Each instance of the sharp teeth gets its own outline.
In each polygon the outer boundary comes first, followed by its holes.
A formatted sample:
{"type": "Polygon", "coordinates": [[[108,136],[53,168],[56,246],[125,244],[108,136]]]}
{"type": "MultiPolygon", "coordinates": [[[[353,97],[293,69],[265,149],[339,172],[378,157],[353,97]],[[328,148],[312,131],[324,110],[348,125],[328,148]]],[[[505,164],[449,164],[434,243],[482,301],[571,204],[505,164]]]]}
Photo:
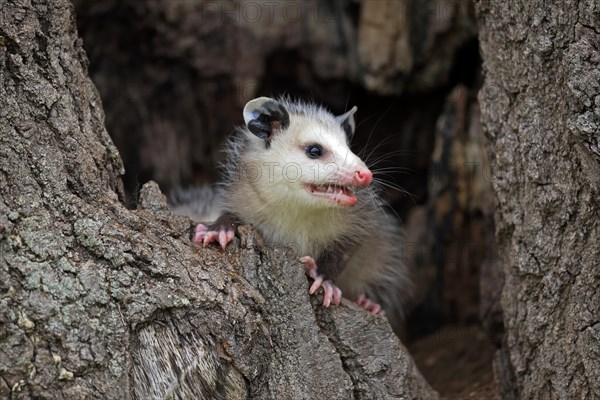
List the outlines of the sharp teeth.
{"type": "Polygon", "coordinates": [[[332,186],[328,186],[327,191],[328,193],[332,193],[333,192],[333,188],[332,186]]]}

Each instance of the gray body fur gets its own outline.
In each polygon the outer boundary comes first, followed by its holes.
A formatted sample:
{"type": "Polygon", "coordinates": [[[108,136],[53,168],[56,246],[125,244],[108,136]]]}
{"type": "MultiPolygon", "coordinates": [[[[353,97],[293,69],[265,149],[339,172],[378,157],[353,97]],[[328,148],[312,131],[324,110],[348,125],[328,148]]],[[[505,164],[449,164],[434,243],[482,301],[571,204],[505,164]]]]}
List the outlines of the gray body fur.
{"type": "Polygon", "coordinates": [[[222,214],[221,203],[217,191],[211,186],[201,186],[186,189],[178,188],[169,193],[169,203],[175,214],[188,216],[196,221],[209,222],[215,221],[222,214]]]}

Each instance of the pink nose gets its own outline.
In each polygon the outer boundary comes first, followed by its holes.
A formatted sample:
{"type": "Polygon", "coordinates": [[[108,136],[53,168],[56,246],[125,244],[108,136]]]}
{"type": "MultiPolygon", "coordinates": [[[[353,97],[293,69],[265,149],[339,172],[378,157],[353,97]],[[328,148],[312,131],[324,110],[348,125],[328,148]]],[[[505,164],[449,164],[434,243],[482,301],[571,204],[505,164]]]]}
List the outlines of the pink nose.
{"type": "Polygon", "coordinates": [[[356,171],[353,177],[353,184],[360,187],[366,187],[372,182],[373,176],[372,172],[367,168],[365,167],[356,171]]]}

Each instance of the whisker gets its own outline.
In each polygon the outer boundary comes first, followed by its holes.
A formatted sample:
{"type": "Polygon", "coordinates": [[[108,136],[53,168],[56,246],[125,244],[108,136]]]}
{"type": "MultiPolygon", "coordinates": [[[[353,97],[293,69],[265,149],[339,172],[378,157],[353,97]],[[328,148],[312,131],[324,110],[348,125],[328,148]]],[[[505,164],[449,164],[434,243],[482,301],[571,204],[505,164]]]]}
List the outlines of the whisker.
{"type": "Polygon", "coordinates": [[[367,155],[363,158],[362,156],[369,148],[368,141],[365,147],[361,150],[360,155],[361,153],[361,159],[362,157],[366,163],[372,155],[376,151],[382,146],[389,140],[394,136],[390,135],[382,140],[375,146],[371,149],[368,155],[367,155]]]}
{"type": "Polygon", "coordinates": [[[416,173],[416,170],[406,167],[401,167],[389,166],[391,167],[370,168],[371,171],[375,174],[381,172],[399,172],[416,173]]]}
{"type": "Polygon", "coordinates": [[[416,200],[418,200],[417,196],[416,196],[409,192],[405,189],[398,185],[398,184],[377,179],[374,179],[373,182],[374,185],[378,185],[382,187],[398,191],[403,194],[404,194],[413,200],[414,201],[416,205],[416,200]]]}
{"type": "Polygon", "coordinates": [[[392,103],[387,109],[387,110],[382,113],[375,123],[367,139],[365,148],[366,146],[367,148],[371,139],[372,135],[377,127],[377,126],[381,121],[386,114],[392,109],[393,105],[392,103]]]}
{"type": "Polygon", "coordinates": [[[377,153],[373,159],[375,153],[371,152],[366,156],[361,156],[361,159],[363,159],[367,165],[371,166],[376,164],[382,161],[388,161],[392,162],[398,156],[412,155],[412,152],[405,151],[401,150],[396,150],[398,151],[394,151],[378,154],[377,153]]]}
{"type": "MultiPolygon", "coordinates": [[[[399,215],[395,210],[394,208],[389,205],[389,203],[382,198],[380,198],[380,201],[384,203],[389,211],[390,209],[398,219],[401,223],[402,222],[402,218],[399,215]]],[[[390,214],[384,210],[382,206],[379,207],[386,216],[386,218],[389,222],[388,214],[390,214]]]]}

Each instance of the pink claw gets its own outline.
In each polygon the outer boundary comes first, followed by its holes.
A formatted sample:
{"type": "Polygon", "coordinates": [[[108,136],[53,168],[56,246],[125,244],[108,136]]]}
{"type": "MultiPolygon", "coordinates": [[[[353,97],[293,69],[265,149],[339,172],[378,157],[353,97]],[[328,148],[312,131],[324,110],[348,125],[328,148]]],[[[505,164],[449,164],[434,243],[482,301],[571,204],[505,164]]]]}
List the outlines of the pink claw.
{"type": "Polygon", "coordinates": [[[318,275],[315,279],[314,277],[314,281],[309,290],[310,295],[311,294],[313,294],[319,289],[317,288],[321,287],[324,282],[324,278],[322,275],[318,275]]]}
{"type": "Polygon", "coordinates": [[[195,229],[195,232],[193,241],[198,244],[200,244],[203,240],[208,230],[206,226],[202,224],[198,224],[195,229]]]}
{"type": "Polygon", "coordinates": [[[323,306],[328,308],[330,304],[333,297],[333,291],[332,284],[328,281],[324,281],[326,282],[323,282],[324,295],[323,306]]]}
{"type": "Polygon", "coordinates": [[[356,304],[375,315],[379,315],[382,311],[382,307],[378,304],[370,300],[363,294],[360,294],[355,301],[356,304]]]}
{"type": "Polygon", "coordinates": [[[228,243],[233,240],[235,233],[232,229],[223,229],[219,231],[218,237],[218,241],[222,249],[225,250],[228,243]]]}
{"type": "Polygon", "coordinates": [[[325,280],[324,276],[317,273],[317,266],[315,261],[311,256],[307,256],[300,258],[300,263],[303,263],[305,269],[306,275],[314,280],[309,290],[309,294],[314,294],[321,286],[324,291],[323,306],[328,308],[331,303],[335,305],[339,305],[341,301],[342,291],[329,280],[325,280]]]}
{"type": "Polygon", "coordinates": [[[365,296],[362,294],[360,294],[355,301],[356,304],[360,306],[363,306],[364,302],[367,300],[365,296]]]}
{"type": "Polygon", "coordinates": [[[203,245],[206,246],[210,243],[218,240],[219,232],[217,231],[207,231],[205,235],[203,241],[203,245]]]}
{"type": "Polygon", "coordinates": [[[224,230],[221,230],[219,233],[219,238],[218,238],[220,246],[223,248],[224,250],[227,244],[228,243],[226,238],[227,234],[228,233],[224,230]]]}
{"type": "Polygon", "coordinates": [[[336,286],[333,286],[333,303],[334,305],[338,305],[341,303],[342,293],[341,289],[336,286]]]}

